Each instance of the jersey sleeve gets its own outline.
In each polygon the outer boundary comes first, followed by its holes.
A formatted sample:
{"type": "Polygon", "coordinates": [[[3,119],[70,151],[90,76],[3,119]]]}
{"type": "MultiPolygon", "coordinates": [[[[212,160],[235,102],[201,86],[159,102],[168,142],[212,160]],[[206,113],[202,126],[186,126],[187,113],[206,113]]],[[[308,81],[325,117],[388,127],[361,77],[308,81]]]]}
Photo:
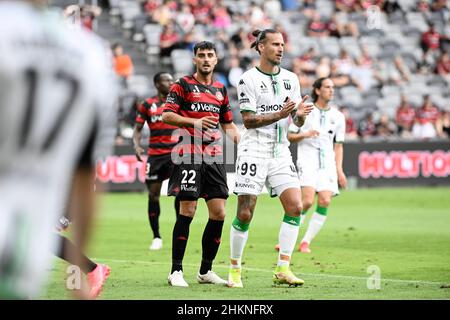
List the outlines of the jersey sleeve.
{"type": "Polygon", "coordinates": [[[245,77],[241,77],[238,84],[237,91],[238,96],[239,106],[241,112],[246,111],[256,112],[256,101],[255,90],[252,80],[245,77]]]}
{"type": "Polygon", "coordinates": [[[346,130],[345,126],[346,126],[345,122],[345,118],[343,114],[340,112],[338,112],[339,118],[338,116],[337,124],[335,140],[336,143],[343,143],[345,140],[345,134],[346,130]]]}
{"type": "Polygon", "coordinates": [[[164,106],[163,112],[172,112],[179,113],[179,110],[185,97],[185,91],[182,86],[180,80],[177,80],[171,87],[164,106]]]}
{"type": "Polygon", "coordinates": [[[135,119],[136,123],[144,124],[148,119],[148,114],[147,114],[149,107],[148,102],[146,101],[144,101],[138,105],[135,119]]]}
{"type": "Polygon", "coordinates": [[[219,120],[220,123],[230,123],[233,121],[233,117],[230,106],[229,99],[226,88],[224,87],[223,86],[224,98],[223,103],[221,106],[219,120]]]}

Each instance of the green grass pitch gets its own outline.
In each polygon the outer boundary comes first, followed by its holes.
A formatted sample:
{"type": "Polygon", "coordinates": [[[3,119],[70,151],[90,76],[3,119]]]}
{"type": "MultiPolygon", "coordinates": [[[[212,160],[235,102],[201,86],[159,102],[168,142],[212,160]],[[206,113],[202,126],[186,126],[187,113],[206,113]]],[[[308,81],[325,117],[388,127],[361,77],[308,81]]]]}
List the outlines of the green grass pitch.
{"type": "MultiPolygon", "coordinates": [[[[164,246],[162,251],[152,252],[148,251],[152,236],[147,217],[147,197],[145,193],[137,194],[125,193],[104,195],[89,255],[99,262],[108,264],[112,269],[100,299],[213,299],[229,299],[238,300],[259,299],[276,300],[335,299],[450,299],[450,188],[403,188],[399,189],[364,189],[342,192],[340,196],[334,199],[329,210],[327,223],[311,245],[312,254],[294,252],[292,260],[292,270],[306,281],[304,287],[293,288],[272,286],[272,272],[278,256],[274,248],[283,214],[279,200],[265,195],[259,197],[243,259],[243,289],[237,289],[197,284],[196,277],[201,257],[201,237],[207,218],[206,204],[201,200],[190,230],[190,236],[184,262],[185,279],[190,284],[190,288],[173,288],[166,283],[171,261],[171,237],[175,216],[173,208],[173,198],[162,197],[160,223],[164,246]],[[372,283],[368,269],[378,267],[381,272],[380,288],[368,289],[368,282],[372,283]]],[[[226,279],[228,267],[230,224],[236,213],[236,197],[232,194],[227,203],[227,215],[223,231],[221,246],[215,262],[214,270],[226,279]]],[[[56,259],[43,299],[66,299],[71,297],[70,292],[65,288],[68,264],[56,259]]],[[[301,228],[298,242],[305,232],[311,211],[306,222],[301,228]]]]}

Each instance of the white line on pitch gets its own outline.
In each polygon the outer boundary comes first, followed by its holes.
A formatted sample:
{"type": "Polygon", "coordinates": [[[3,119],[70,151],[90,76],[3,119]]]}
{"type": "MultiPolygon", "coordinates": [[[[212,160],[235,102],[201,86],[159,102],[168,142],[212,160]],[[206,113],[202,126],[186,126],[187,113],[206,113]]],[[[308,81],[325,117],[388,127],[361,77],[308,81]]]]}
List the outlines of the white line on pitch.
{"type": "MultiPolygon", "coordinates": [[[[326,274],[308,273],[297,273],[300,275],[315,277],[332,278],[344,279],[357,280],[362,280],[366,281],[369,277],[364,277],[341,275],[326,274]]],[[[170,265],[166,262],[153,262],[149,261],[129,260],[103,259],[94,258],[93,261],[99,261],[119,263],[133,263],[151,265],[170,265]]],[[[411,280],[393,279],[381,278],[381,281],[389,282],[406,283],[418,284],[435,285],[441,285],[445,283],[441,282],[437,282],[418,280],[411,280]]],[[[268,273],[272,273],[272,270],[263,269],[248,267],[243,267],[244,270],[268,273]]],[[[216,264],[215,267],[228,269],[230,267],[224,265],[216,264]]],[[[184,266],[193,267],[198,267],[198,265],[192,264],[183,264],[184,266]]]]}

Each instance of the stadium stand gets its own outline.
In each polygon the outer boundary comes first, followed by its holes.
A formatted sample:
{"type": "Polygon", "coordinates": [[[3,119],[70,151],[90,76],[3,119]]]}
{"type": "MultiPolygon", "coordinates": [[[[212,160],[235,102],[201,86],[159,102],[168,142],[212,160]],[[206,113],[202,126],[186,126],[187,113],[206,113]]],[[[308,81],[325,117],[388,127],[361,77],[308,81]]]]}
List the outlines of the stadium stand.
{"type": "MultiPolygon", "coordinates": [[[[448,58],[442,58],[444,52],[450,53],[450,18],[449,1],[443,6],[435,0],[356,0],[352,1],[328,0],[267,1],[197,0],[106,0],[99,4],[104,10],[98,21],[97,32],[111,42],[120,41],[133,59],[135,73],[128,81],[128,85],[124,90],[124,96],[135,96],[140,99],[155,93],[150,80],[157,71],[166,70],[172,72],[176,77],[192,71],[191,56],[192,44],[200,40],[212,40],[219,44],[221,61],[216,70],[218,78],[224,81],[232,94],[233,89],[227,80],[231,61],[238,57],[241,69],[246,70],[254,60],[257,54],[248,47],[252,40],[250,32],[256,28],[267,28],[279,24],[287,37],[287,43],[283,66],[298,73],[300,77],[305,75],[299,68],[293,68],[297,59],[313,47],[316,53],[312,59],[321,69],[304,76],[314,78],[325,70],[330,70],[335,61],[339,66],[337,71],[350,77],[348,84],[336,88],[335,102],[338,107],[347,107],[354,122],[359,124],[370,111],[375,115],[386,114],[394,121],[402,93],[408,96],[409,102],[416,108],[420,108],[425,95],[429,94],[433,103],[441,112],[450,111],[450,69],[448,58]],[[160,43],[162,30],[166,24],[172,24],[180,40],[168,57],[160,57],[160,43]],[[439,36],[429,41],[437,40],[438,49],[425,51],[422,42],[423,36],[430,28],[432,22],[439,36]],[[326,28],[321,36],[307,36],[310,22],[318,13],[326,28]],[[338,63],[342,50],[348,51],[349,56],[344,63],[338,63]]],[[[233,111],[237,123],[241,122],[235,97],[230,94],[233,111]]],[[[52,2],[63,7],[77,2],[64,0],[52,2]]],[[[303,93],[310,93],[309,81],[304,80],[303,93]]]]}

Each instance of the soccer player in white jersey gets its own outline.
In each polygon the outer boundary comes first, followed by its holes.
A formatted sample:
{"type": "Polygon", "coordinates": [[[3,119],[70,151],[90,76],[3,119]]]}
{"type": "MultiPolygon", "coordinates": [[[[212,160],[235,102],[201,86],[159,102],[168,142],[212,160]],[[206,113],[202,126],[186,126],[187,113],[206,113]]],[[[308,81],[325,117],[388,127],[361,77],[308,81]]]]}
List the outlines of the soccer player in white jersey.
{"type": "Polygon", "coordinates": [[[289,116],[297,126],[301,126],[305,120],[306,116],[312,109],[312,105],[305,102],[308,97],[301,98],[300,87],[297,75],[280,67],[284,46],[282,34],[272,29],[266,29],[262,31],[257,30],[252,33],[257,39],[252,45],[260,55],[259,65],[245,72],[238,83],[238,93],[239,103],[245,129],[238,147],[236,170],[236,183],[234,191],[238,196],[237,215],[232,224],[230,236],[231,260],[228,282],[228,287],[242,287],[241,272],[241,261],[248,234],[249,225],[256,205],[257,197],[262,191],[264,184],[267,184],[271,192],[279,196],[285,213],[279,234],[280,248],[277,265],[272,280],[277,284],[302,285],[304,281],[296,277],[290,269],[289,264],[298,236],[300,213],[302,208],[298,177],[289,149],[287,137],[289,116]]]}
{"type": "MultiPolygon", "coordinates": [[[[54,227],[59,219],[60,209],[67,203],[69,191],[73,185],[72,203],[76,203],[76,209],[70,214],[73,218],[73,240],[80,249],[84,249],[89,235],[95,199],[92,186],[95,178],[93,158],[99,142],[98,137],[105,132],[99,124],[114,112],[112,106],[115,99],[115,88],[107,62],[105,47],[99,38],[84,31],[67,30],[63,18],[46,10],[42,1],[0,1],[0,51],[3,55],[0,64],[0,298],[22,299],[39,297],[58,242],[54,227]]],[[[75,262],[82,260],[76,253],[70,252],[75,262]]]]}
{"type": "Polygon", "coordinates": [[[317,194],[317,207],[310,220],[308,228],[299,246],[299,252],[310,253],[309,245],[322,227],[326,219],[328,210],[332,197],[339,194],[339,186],[346,189],[347,181],[343,168],[343,144],[345,137],[345,117],[337,108],[330,106],[329,102],[333,99],[334,89],[333,81],[329,78],[319,78],[314,82],[312,96],[314,107],[301,129],[293,125],[289,126],[288,140],[293,143],[298,143],[298,154],[297,165],[302,193],[303,210],[301,216],[301,223],[303,222],[307,211],[314,203],[316,192],[317,194]]]}

